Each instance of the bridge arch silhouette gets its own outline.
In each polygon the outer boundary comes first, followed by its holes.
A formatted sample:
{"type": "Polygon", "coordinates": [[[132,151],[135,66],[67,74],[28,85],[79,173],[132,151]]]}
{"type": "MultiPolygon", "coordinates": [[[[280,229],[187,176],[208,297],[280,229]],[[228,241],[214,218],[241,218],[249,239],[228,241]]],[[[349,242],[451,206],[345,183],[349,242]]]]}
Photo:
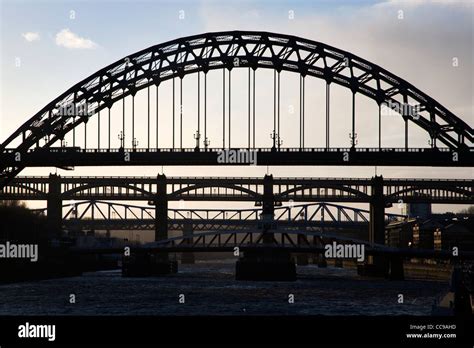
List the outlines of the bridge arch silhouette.
{"type": "MultiPolygon", "coordinates": [[[[248,68],[248,148],[257,151],[259,165],[390,165],[473,166],[474,131],[469,125],[432,98],[408,82],[377,65],[353,54],[322,43],[290,35],[248,31],[231,31],[201,34],[177,39],[153,46],[130,55],[100,70],[78,83],[50,102],[8,137],[0,146],[0,189],[24,168],[37,166],[124,165],[222,165],[216,161],[218,149],[231,148],[230,107],[228,116],[229,122],[226,129],[225,106],[223,110],[222,147],[209,148],[206,130],[206,111],[204,111],[204,135],[201,135],[200,107],[197,112],[196,148],[188,149],[182,147],[182,108],[181,114],[179,147],[175,138],[175,117],[173,108],[173,148],[152,148],[150,142],[150,121],[148,121],[148,147],[138,149],[133,142],[128,160],[124,159],[123,152],[127,152],[124,138],[120,149],[110,148],[110,121],[107,146],[94,149],[76,146],[68,147],[62,143],[66,134],[72,132],[83,123],[85,128],[91,117],[100,117],[100,111],[106,109],[110,111],[113,104],[129,96],[133,99],[138,91],[154,86],[158,87],[164,81],[184,78],[188,74],[198,73],[198,95],[203,74],[205,95],[207,72],[221,68],[224,79],[223,87],[225,92],[225,71],[229,70],[229,96],[231,92],[230,73],[234,68],[248,68]],[[274,97],[273,148],[255,148],[255,70],[261,68],[274,70],[274,97]],[[280,74],[283,70],[300,74],[300,93],[299,148],[282,147],[280,140],[280,74]],[[308,148],[305,144],[305,122],[304,101],[306,77],[314,77],[326,81],[326,146],[322,148],[308,148]],[[330,141],[330,87],[334,83],[350,90],[352,94],[351,146],[347,148],[332,148],[330,141]],[[357,93],[375,101],[379,107],[379,146],[374,148],[357,147],[355,100],[357,93]],[[382,105],[394,109],[404,121],[406,131],[399,136],[405,139],[405,148],[387,148],[381,146],[380,116],[382,105]],[[430,148],[409,148],[408,123],[425,130],[430,139],[430,148]],[[417,105],[416,112],[409,108],[417,105]],[[61,143],[60,149],[53,146],[61,143]]],[[[123,137],[125,137],[125,115],[123,111],[123,137]]],[[[132,120],[132,138],[134,143],[134,123],[132,120]]],[[[203,101],[205,110],[207,97],[203,101]]]]}

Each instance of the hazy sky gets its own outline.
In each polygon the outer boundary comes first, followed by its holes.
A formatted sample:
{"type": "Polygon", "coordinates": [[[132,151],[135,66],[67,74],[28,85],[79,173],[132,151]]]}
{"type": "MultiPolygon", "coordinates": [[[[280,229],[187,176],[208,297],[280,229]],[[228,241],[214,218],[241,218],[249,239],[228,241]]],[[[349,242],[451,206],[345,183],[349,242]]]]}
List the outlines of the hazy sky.
{"type": "MultiPolygon", "coordinates": [[[[438,101],[470,125],[474,126],[473,94],[474,16],[472,1],[226,1],[0,1],[1,74],[0,95],[0,142],[49,102],[73,85],[106,65],[144,48],[179,37],[212,31],[237,30],[259,30],[296,35],[328,44],[353,53],[381,66],[411,83],[438,101]],[[452,66],[454,57],[459,66],[452,66]]],[[[295,146],[299,111],[290,113],[291,106],[298,107],[298,76],[282,72],[281,114],[284,146],[295,146]]],[[[307,99],[307,144],[317,146],[324,144],[324,83],[313,78],[306,87],[312,94],[307,99]]],[[[334,87],[331,109],[334,118],[333,143],[338,146],[349,146],[350,118],[350,92],[334,87]]],[[[374,168],[303,167],[289,168],[271,167],[270,171],[276,176],[309,176],[368,177],[374,175],[374,168]]],[[[387,177],[474,178],[473,170],[469,168],[405,168],[381,167],[376,170],[387,177]]],[[[246,108],[246,71],[234,71],[232,109],[236,145],[245,144],[246,138],[239,137],[240,132],[245,132],[246,108]]],[[[356,107],[360,118],[357,125],[360,146],[376,146],[377,108],[375,103],[361,96],[356,107]]],[[[271,146],[272,90],[269,84],[258,91],[259,142],[263,146],[271,146]]],[[[263,176],[267,169],[263,167],[250,167],[238,172],[233,168],[189,168],[169,167],[164,169],[167,175],[198,175],[263,176]]],[[[192,123],[196,102],[193,90],[197,82],[194,76],[184,78],[184,146],[193,147],[196,128],[192,123]]],[[[57,171],[63,175],[156,175],[160,167],[130,168],[76,168],[75,172],[57,171]]],[[[212,146],[220,146],[221,98],[208,99],[211,124],[209,134],[212,146]]],[[[386,146],[403,146],[403,121],[387,118],[383,120],[386,146]]],[[[163,117],[163,131],[171,123],[170,83],[165,83],[160,89],[160,113],[163,117]]],[[[425,132],[410,127],[412,146],[428,146],[425,132]]],[[[220,73],[209,74],[209,85],[221,94],[220,73]]],[[[55,169],[26,169],[21,175],[46,175],[55,169]]],[[[257,70],[257,81],[271,81],[272,72],[257,70]]],[[[146,133],[138,129],[137,136],[140,145],[146,145],[146,133]]],[[[145,120],[145,105],[137,106],[138,120],[145,120]]],[[[112,134],[112,146],[118,147],[117,128],[112,134]]],[[[169,134],[160,134],[164,142],[169,141],[169,134]]],[[[88,146],[94,146],[96,139],[91,139],[88,146]]],[[[144,92],[136,98],[143,101],[144,92]]],[[[103,133],[103,144],[107,141],[103,133]]]]}

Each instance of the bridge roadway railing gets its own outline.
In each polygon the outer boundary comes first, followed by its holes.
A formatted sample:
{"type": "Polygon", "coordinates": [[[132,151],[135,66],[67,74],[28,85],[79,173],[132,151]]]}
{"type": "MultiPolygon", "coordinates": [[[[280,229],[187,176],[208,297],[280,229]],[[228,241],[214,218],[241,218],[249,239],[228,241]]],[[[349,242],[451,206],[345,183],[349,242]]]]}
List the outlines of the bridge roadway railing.
{"type": "MultiPolygon", "coordinates": [[[[58,147],[48,148],[32,148],[27,151],[29,153],[107,153],[130,152],[203,152],[221,153],[222,148],[173,148],[102,148],[98,148],[62,147],[58,147]]],[[[351,151],[360,152],[412,152],[423,153],[436,151],[445,153],[452,152],[452,149],[445,147],[440,147],[435,150],[432,148],[420,148],[376,147],[358,147],[354,148],[350,147],[335,147],[327,148],[323,147],[319,148],[305,147],[306,148],[294,147],[285,147],[275,148],[269,147],[265,148],[250,148],[258,152],[347,152],[351,151]]],[[[12,154],[18,149],[12,148],[3,149],[4,153],[12,154]]],[[[241,151],[248,150],[248,148],[236,148],[235,151],[241,151]]]]}

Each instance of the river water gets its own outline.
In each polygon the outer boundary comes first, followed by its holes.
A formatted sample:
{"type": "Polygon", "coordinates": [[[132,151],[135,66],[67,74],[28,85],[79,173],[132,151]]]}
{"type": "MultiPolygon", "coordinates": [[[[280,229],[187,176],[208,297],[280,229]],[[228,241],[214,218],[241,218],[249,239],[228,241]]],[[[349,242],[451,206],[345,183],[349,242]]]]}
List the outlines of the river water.
{"type": "Polygon", "coordinates": [[[174,275],[149,278],[122,278],[120,271],[106,271],[89,273],[76,277],[4,285],[0,285],[0,315],[430,315],[432,302],[447,289],[447,282],[414,280],[398,281],[364,278],[358,277],[355,270],[331,267],[319,268],[315,265],[298,266],[298,280],[294,282],[270,282],[236,281],[234,277],[235,261],[223,261],[198,262],[193,265],[179,265],[179,273],[174,275]],[[70,303],[70,294],[75,294],[76,303],[70,303]],[[179,303],[180,294],[184,295],[184,303],[179,303]],[[400,294],[403,295],[403,303],[398,303],[400,294]],[[289,303],[290,295],[294,296],[294,303],[289,303]]]}

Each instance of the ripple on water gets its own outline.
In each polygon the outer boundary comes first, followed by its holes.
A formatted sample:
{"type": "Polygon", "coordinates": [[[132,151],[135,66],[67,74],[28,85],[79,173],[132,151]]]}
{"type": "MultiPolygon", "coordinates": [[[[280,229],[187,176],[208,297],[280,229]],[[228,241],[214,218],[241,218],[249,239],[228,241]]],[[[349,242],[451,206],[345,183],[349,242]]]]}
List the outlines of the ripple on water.
{"type": "Polygon", "coordinates": [[[234,281],[234,263],[221,263],[198,263],[194,265],[180,265],[180,272],[175,275],[147,278],[121,278],[121,271],[104,271],[84,274],[84,276],[4,285],[0,286],[0,315],[429,315],[434,299],[446,289],[446,283],[431,281],[390,281],[383,279],[360,279],[354,270],[329,267],[319,268],[312,265],[298,268],[299,279],[295,282],[274,282],[234,281]],[[186,295],[185,305],[178,303],[178,296],[181,292],[186,295]],[[68,298],[72,293],[76,295],[76,304],[70,304],[68,298]],[[404,294],[405,304],[398,304],[398,294],[404,294]],[[288,304],[288,294],[294,294],[295,303],[288,304]]]}

